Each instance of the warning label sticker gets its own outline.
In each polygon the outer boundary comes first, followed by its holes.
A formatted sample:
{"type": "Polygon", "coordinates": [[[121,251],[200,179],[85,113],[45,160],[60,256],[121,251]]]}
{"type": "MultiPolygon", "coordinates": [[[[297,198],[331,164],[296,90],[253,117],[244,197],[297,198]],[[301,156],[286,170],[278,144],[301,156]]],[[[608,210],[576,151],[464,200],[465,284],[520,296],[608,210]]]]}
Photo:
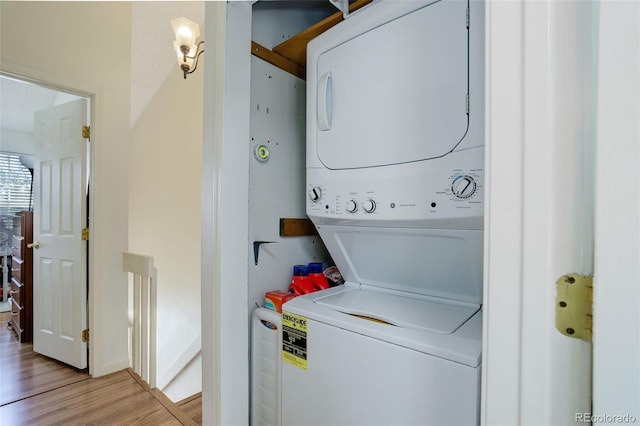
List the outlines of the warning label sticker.
{"type": "Polygon", "coordinates": [[[307,370],[307,318],[283,311],[282,316],[282,360],[300,369],[307,370]]]}

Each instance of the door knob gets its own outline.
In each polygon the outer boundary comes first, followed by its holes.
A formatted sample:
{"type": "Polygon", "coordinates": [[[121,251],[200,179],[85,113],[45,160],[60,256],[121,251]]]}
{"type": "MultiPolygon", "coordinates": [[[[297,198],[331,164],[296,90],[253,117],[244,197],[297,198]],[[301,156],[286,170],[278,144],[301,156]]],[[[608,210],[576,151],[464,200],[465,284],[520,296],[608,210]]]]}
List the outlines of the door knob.
{"type": "Polygon", "coordinates": [[[39,241],[35,241],[32,243],[27,244],[28,249],[29,248],[38,249],[40,248],[40,244],[39,241]]]}

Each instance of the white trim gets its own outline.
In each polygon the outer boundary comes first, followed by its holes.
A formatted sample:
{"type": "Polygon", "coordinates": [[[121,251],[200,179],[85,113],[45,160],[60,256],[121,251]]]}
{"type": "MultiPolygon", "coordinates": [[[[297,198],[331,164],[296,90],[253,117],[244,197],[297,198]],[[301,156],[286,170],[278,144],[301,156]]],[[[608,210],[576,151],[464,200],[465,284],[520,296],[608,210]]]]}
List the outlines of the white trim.
{"type": "Polygon", "coordinates": [[[88,97],[94,96],[101,91],[94,86],[81,82],[63,78],[6,61],[0,61],[0,71],[8,76],[21,80],[47,87],[53,90],[62,91],[79,96],[88,97]]]}
{"type": "Polygon", "coordinates": [[[523,230],[522,170],[523,158],[523,81],[524,75],[522,51],[523,37],[522,29],[523,7],[522,2],[487,3],[485,16],[486,39],[485,43],[486,77],[485,184],[485,228],[483,362],[481,420],[483,424],[519,424],[520,412],[520,378],[521,364],[520,343],[522,291],[521,287],[523,230]],[[500,194],[513,194],[509,198],[500,194]],[[499,231],[506,229],[511,232],[499,231]]]}
{"type": "Polygon", "coordinates": [[[220,279],[217,272],[219,261],[216,257],[220,251],[220,243],[216,234],[217,216],[215,209],[219,202],[219,175],[221,143],[219,136],[222,118],[222,97],[219,93],[224,93],[224,70],[222,66],[224,59],[226,23],[226,2],[205,3],[205,38],[213,49],[207,48],[214,60],[209,59],[210,65],[204,68],[204,86],[203,109],[204,117],[211,117],[203,121],[202,205],[201,273],[202,357],[202,414],[203,424],[220,424],[220,357],[218,350],[220,343],[220,279]]]}
{"type": "Polygon", "coordinates": [[[205,27],[216,32],[206,34],[207,43],[212,43],[215,57],[209,57],[205,73],[203,158],[202,251],[202,316],[203,424],[241,425],[249,422],[249,354],[248,265],[250,252],[248,241],[248,190],[249,162],[248,147],[250,123],[250,77],[251,5],[247,2],[206,2],[205,27]]]}
{"type": "Polygon", "coordinates": [[[173,382],[200,353],[201,355],[202,342],[201,335],[198,335],[175,360],[165,372],[157,381],[157,387],[161,390],[163,390],[173,382]]]}
{"type": "Polygon", "coordinates": [[[589,212],[594,208],[589,183],[591,146],[593,142],[592,97],[594,28],[591,2],[533,2],[531,1],[487,2],[486,160],[487,182],[485,233],[485,306],[482,394],[482,423],[487,425],[518,424],[567,424],[575,422],[575,413],[590,411],[590,344],[566,337],[555,330],[555,282],[563,273],[578,272],[588,274],[591,270],[592,223],[589,212]]]}

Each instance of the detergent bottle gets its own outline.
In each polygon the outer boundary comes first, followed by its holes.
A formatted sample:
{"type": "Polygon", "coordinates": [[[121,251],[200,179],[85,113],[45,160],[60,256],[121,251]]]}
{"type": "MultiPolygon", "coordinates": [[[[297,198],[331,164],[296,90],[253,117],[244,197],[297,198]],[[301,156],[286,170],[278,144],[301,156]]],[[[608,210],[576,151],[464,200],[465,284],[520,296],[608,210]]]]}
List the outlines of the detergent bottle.
{"type": "Polygon", "coordinates": [[[293,270],[293,274],[291,283],[288,290],[297,296],[310,293],[316,290],[309,276],[308,269],[308,265],[294,265],[293,270]]]}
{"type": "Polygon", "coordinates": [[[326,289],[330,287],[328,281],[323,273],[323,264],[319,262],[308,263],[309,276],[316,290],[326,289]]]}

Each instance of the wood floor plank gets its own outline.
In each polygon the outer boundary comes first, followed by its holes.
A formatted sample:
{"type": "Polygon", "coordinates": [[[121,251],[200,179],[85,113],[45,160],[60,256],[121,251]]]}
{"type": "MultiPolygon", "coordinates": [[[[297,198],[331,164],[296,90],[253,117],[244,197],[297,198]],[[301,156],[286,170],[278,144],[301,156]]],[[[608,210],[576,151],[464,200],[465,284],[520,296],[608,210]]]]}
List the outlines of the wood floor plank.
{"type": "MultiPolygon", "coordinates": [[[[201,424],[201,396],[197,395],[181,402],[189,411],[182,410],[157,389],[149,389],[148,385],[140,381],[132,371],[125,370],[98,378],[92,378],[83,370],[78,370],[33,352],[31,344],[18,342],[14,332],[0,327],[0,357],[3,363],[0,372],[0,425],[111,425],[188,425],[201,424]]],[[[7,317],[0,313],[0,324],[6,323],[7,317]]]]}
{"type": "Polygon", "coordinates": [[[151,393],[145,390],[124,370],[100,378],[83,381],[68,385],[53,392],[47,392],[0,407],[0,417],[4,423],[14,425],[88,425],[92,424],[163,425],[177,425],[181,424],[151,393]]]}
{"type": "Polygon", "coordinates": [[[185,426],[198,426],[198,424],[191,418],[179,407],[169,399],[166,395],[156,388],[150,391],[156,399],[159,402],[177,419],[178,419],[181,424],[185,426]]]}
{"type": "MultiPolygon", "coordinates": [[[[0,376],[0,406],[32,396],[79,381],[88,380],[89,376],[86,370],[78,370],[67,365],[33,352],[32,343],[19,343],[16,334],[10,329],[3,326],[0,330],[0,358],[2,362],[2,368],[0,376]]],[[[10,317],[10,313],[0,313],[0,324],[6,325],[10,317]]]]}
{"type": "Polygon", "coordinates": [[[184,413],[196,422],[196,424],[201,425],[202,423],[202,394],[201,392],[197,394],[176,403],[184,413]]]}

